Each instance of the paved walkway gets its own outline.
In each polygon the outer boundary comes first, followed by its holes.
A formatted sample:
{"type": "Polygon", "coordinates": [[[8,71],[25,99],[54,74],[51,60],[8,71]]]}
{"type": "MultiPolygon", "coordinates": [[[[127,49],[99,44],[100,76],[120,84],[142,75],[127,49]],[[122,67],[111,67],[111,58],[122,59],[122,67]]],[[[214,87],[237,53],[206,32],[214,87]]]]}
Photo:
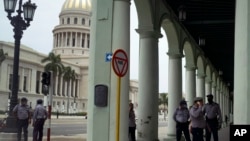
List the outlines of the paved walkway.
{"type": "MultiPolygon", "coordinates": [[[[51,136],[51,141],[86,141],[87,135],[88,134],[78,134],[80,135],[68,136],[51,136]]],[[[219,140],[222,141],[229,141],[229,127],[228,127],[221,129],[219,132],[219,140]]],[[[158,136],[160,140],[161,141],[168,141],[166,140],[167,136],[166,134],[167,132],[167,127],[165,126],[163,127],[159,127],[158,132],[158,136]]],[[[59,117],[60,119],[69,118],[73,118],[82,119],[80,118],[84,119],[86,117],[69,116],[63,116],[59,117]]],[[[43,141],[47,141],[47,137],[45,135],[43,141]]],[[[54,115],[52,118],[52,120],[56,118],[54,115]]],[[[167,122],[165,121],[158,121],[161,122],[167,122]]],[[[33,139],[31,138],[29,138],[30,141],[33,139]]]]}

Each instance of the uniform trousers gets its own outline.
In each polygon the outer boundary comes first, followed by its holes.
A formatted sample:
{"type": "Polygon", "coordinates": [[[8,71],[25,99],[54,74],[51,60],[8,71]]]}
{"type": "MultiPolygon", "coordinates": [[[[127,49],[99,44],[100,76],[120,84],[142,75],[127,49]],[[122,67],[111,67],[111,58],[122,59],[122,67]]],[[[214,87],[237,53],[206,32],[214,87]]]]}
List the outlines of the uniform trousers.
{"type": "Polygon", "coordinates": [[[37,119],[35,122],[33,132],[33,141],[42,141],[43,135],[43,130],[45,119],[37,119]]]}
{"type": "Polygon", "coordinates": [[[131,141],[136,141],[135,133],[136,127],[129,127],[129,137],[131,141]]]}
{"type": "Polygon", "coordinates": [[[207,127],[206,130],[206,141],[210,141],[211,139],[211,134],[213,134],[214,141],[218,141],[218,122],[217,118],[211,119],[206,118],[206,121],[210,129],[209,131],[207,127]]]}
{"type": "Polygon", "coordinates": [[[192,126],[192,129],[193,141],[204,141],[203,136],[203,128],[193,128],[192,126]]]}
{"type": "Polygon", "coordinates": [[[22,133],[23,130],[24,140],[24,141],[28,141],[28,127],[29,123],[28,119],[18,119],[17,122],[17,141],[21,141],[22,133]]]}
{"type": "Polygon", "coordinates": [[[176,124],[176,135],[177,141],[181,141],[182,132],[183,132],[185,137],[186,141],[191,141],[188,126],[189,128],[189,122],[182,123],[178,122],[176,124]]]}

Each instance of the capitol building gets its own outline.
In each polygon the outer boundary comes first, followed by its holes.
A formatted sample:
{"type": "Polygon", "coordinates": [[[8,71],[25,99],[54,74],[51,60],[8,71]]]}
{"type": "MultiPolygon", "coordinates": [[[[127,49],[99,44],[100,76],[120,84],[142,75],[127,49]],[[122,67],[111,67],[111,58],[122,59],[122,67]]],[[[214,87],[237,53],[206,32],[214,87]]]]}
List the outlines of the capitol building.
{"type": "MultiPolygon", "coordinates": [[[[74,70],[78,77],[74,81],[70,81],[70,86],[65,82],[62,77],[56,76],[53,96],[52,111],[67,112],[67,109],[70,113],[79,112],[87,112],[88,92],[88,76],[89,58],[90,36],[90,26],[91,22],[90,18],[91,14],[91,0],[66,0],[62,6],[59,16],[59,24],[54,27],[53,32],[53,45],[52,52],[56,55],[60,55],[63,66],[70,66],[74,70]],[[68,86],[69,86],[69,97],[68,96],[68,86]]],[[[49,56],[48,54],[44,54],[22,44],[20,48],[19,76],[19,80],[18,84],[19,88],[18,94],[18,98],[24,97],[28,97],[28,104],[33,108],[35,107],[37,99],[46,99],[42,91],[41,75],[47,62],[43,63],[40,61],[49,56]]],[[[10,42],[0,41],[0,49],[9,54],[6,59],[0,62],[0,111],[4,111],[8,110],[8,100],[11,94],[13,66],[14,44],[10,42]]],[[[130,80],[130,101],[137,104],[138,80],[130,80]]]]}

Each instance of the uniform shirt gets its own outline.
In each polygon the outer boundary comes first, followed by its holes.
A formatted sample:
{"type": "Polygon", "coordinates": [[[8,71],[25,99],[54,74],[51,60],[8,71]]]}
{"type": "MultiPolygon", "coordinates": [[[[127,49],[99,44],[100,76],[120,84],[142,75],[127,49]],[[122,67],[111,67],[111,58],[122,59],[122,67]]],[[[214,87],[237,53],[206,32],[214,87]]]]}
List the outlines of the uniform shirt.
{"type": "Polygon", "coordinates": [[[193,128],[204,128],[206,127],[206,123],[202,109],[202,107],[198,107],[195,105],[193,105],[190,110],[190,114],[191,122],[193,128]]]}
{"type": "Polygon", "coordinates": [[[34,112],[33,117],[33,121],[35,121],[37,119],[46,119],[47,117],[47,112],[45,108],[42,106],[44,105],[38,104],[35,109],[34,112]]]}
{"type": "Polygon", "coordinates": [[[14,113],[17,113],[17,118],[21,120],[28,119],[30,114],[30,109],[28,105],[19,105],[19,104],[15,106],[13,110],[14,113]]]}
{"type": "Polygon", "coordinates": [[[218,122],[221,123],[222,121],[221,111],[219,106],[220,105],[214,102],[210,103],[212,104],[209,103],[205,104],[204,109],[204,111],[208,119],[217,119],[218,116],[218,122]]]}
{"type": "Polygon", "coordinates": [[[189,110],[186,108],[177,108],[175,112],[173,117],[176,122],[184,123],[188,122],[190,115],[189,114],[189,110]]]}

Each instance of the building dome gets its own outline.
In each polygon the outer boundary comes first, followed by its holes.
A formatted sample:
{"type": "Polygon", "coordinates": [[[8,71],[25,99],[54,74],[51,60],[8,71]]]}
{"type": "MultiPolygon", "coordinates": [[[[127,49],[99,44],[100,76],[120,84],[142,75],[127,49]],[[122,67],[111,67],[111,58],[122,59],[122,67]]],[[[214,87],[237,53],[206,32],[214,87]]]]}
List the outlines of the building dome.
{"type": "Polygon", "coordinates": [[[79,10],[90,11],[91,9],[91,0],[66,0],[63,5],[62,7],[62,11],[71,10],[79,10]]]}

